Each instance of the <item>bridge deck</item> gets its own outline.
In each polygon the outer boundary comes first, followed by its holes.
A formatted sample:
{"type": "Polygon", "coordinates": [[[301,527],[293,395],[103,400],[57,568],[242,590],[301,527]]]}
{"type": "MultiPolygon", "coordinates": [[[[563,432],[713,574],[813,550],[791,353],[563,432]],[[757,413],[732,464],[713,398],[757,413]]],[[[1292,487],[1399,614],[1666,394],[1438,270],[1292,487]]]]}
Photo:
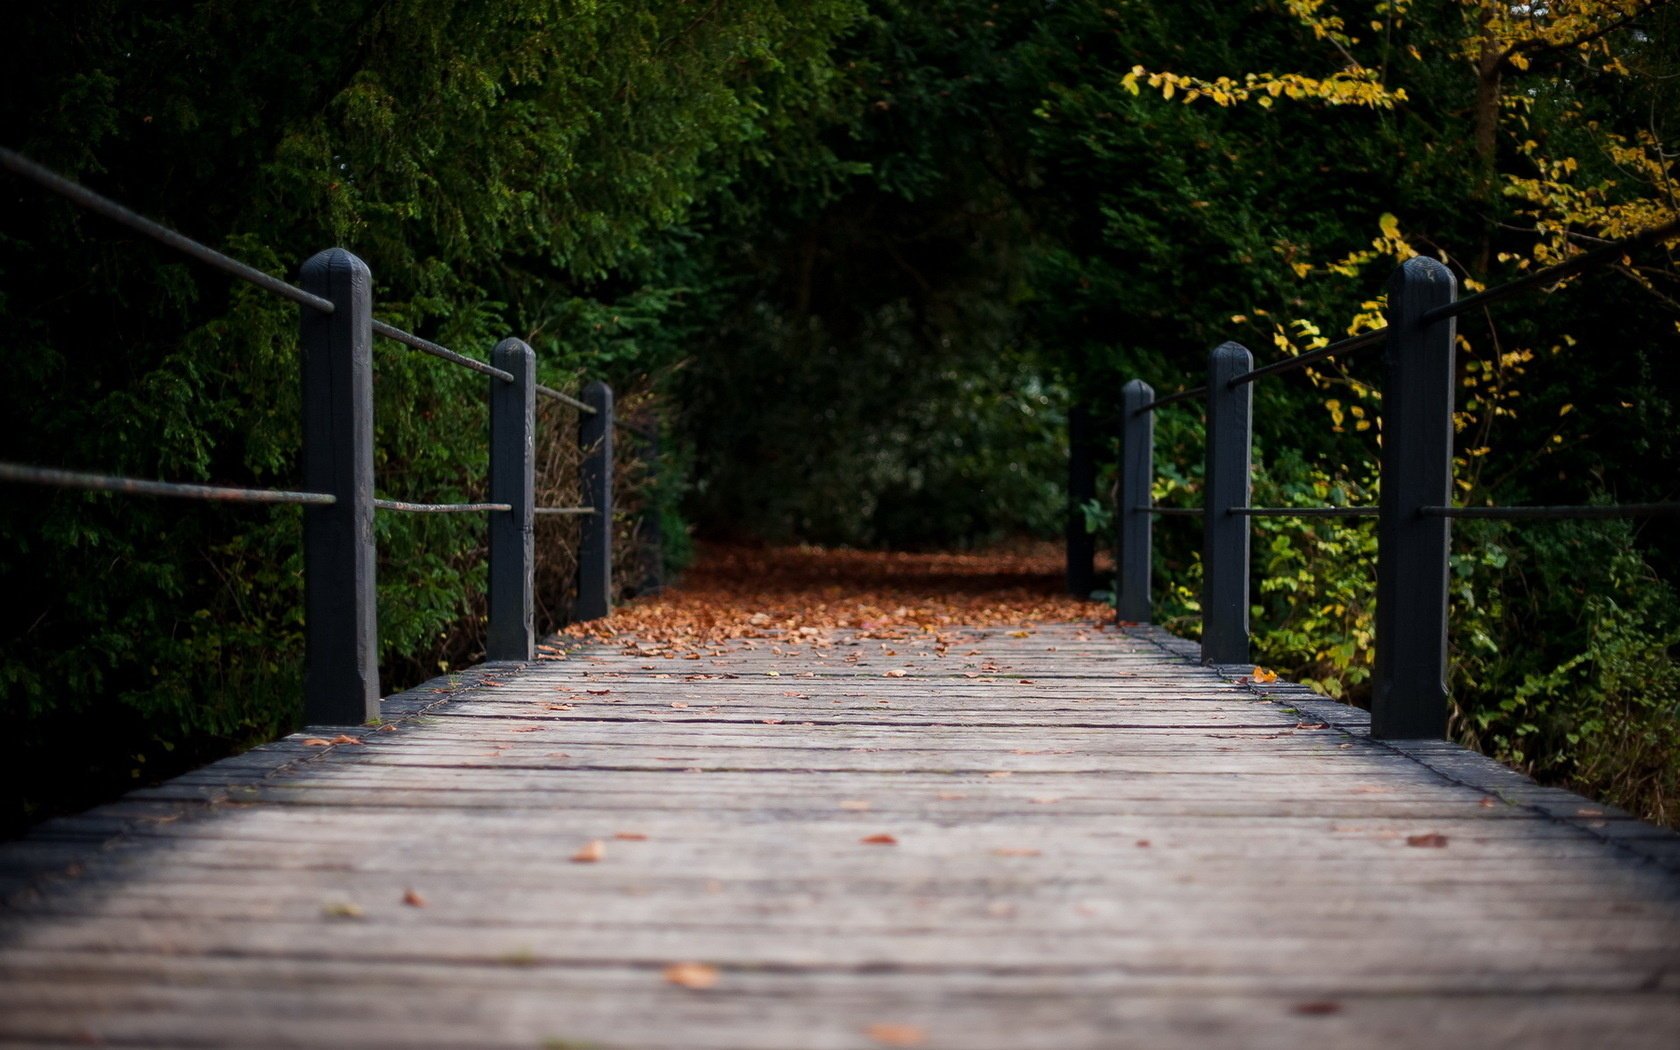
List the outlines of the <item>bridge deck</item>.
{"type": "Polygon", "coordinates": [[[797,660],[739,641],[697,660],[663,659],[600,646],[528,667],[487,667],[391,699],[394,731],[347,730],[363,743],[320,748],[295,737],[70,820],[0,850],[12,897],[0,925],[0,1042],[30,1044],[752,1048],[947,1047],[961,1050],[1140,1046],[1672,1046],[1680,1023],[1680,844],[1673,835],[1525,779],[1450,745],[1388,746],[1367,739],[1363,715],[1283,685],[1255,686],[1195,665],[1165,634],[1062,626],[970,632],[941,656],[924,646],[851,637],[797,660]]]}

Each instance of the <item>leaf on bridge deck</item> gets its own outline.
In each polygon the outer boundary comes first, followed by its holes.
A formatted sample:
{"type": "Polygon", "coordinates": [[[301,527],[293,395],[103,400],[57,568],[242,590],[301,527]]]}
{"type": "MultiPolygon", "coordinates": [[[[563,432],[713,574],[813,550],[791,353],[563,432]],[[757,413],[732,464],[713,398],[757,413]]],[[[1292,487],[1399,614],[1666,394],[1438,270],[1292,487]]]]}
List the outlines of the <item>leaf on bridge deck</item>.
{"type": "Polygon", "coordinates": [[[570,857],[573,863],[592,863],[600,861],[604,857],[605,851],[604,843],[600,840],[591,840],[570,857]]]}
{"type": "Polygon", "coordinates": [[[1447,836],[1436,833],[1428,833],[1419,835],[1407,836],[1406,843],[1409,847],[1427,848],[1445,848],[1448,843],[1447,836]]]}
{"type": "Polygon", "coordinates": [[[867,1026],[864,1033],[879,1045],[895,1047],[914,1047],[924,1045],[927,1039],[925,1030],[915,1025],[888,1023],[878,1023],[867,1026]]]}
{"type": "Polygon", "coordinates": [[[876,834],[864,837],[859,840],[861,844],[880,845],[897,845],[898,840],[893,836],[889,834],[876,834]]]}
{"type": "Polygon", "coordinates": [[[696,962],[678,962],[665,967],[662,974],[667,982],[686,988],[698,990],[710,989],[718,983],[720,974],[716,967],[708,964],[696,962]]]}

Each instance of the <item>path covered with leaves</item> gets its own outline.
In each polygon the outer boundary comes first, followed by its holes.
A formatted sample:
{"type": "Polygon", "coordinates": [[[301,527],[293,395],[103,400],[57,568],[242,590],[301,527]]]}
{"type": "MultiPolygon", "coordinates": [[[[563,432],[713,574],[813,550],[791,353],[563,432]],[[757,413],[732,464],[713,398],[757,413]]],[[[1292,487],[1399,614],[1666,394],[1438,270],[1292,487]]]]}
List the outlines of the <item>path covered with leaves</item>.
{"type": "Polygon", "coordinates": [[[1008,626],[1025,630],[1041,623],[1105,624],[1111,616],[1101,605],[1069,596],[1064,589],[1061,548],[1042,542],[974,553],[908,553],[796,547],[705,546],[697,563],[674,589],[621,606],[610,619],[569,627],[568,636],[599,641],[629,638],[633,647],[648,655],[691,657],[737,639],[796,654],[831,649],[838,631],[852,638],[926,642],[940,651],[948,649],[955,629],[1008,626]]]}

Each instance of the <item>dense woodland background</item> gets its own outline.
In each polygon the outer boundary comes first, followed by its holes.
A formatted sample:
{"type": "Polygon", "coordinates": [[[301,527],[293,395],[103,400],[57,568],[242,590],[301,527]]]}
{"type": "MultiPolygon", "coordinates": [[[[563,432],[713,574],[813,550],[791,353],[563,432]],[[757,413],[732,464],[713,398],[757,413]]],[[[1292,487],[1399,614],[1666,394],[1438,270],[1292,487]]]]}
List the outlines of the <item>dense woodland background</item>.
{"type": "MultiPolygon", "coordinates": [[[[1140,375],[1162,392],[1197,383],[1208,346],[1236,337],[1266,361],[1380,322],[1379,292],[1392,265],[1414,252],[1444,257],[1471,289],[1673,217],[1680,132],[1680,4],[1607,0],[1534,4],[1327,0],[841,0],[700,2],[64,0],[8,21],[0,98],[4,144],[277,275],[335,243],[370,262],[380,316],[478,356],[510,332],[534,344],[546,383],[604,376],[666,437],[660,484],[631,497],[662,508],[679,549],[687,526],[707,535],[933,548],[1060,530],[1068,407],[1110,415],[1121,383],[1140,375]]],[[[0,727],[13,750],[3,819],[10,828],[289,730],[297,722],[301,648],[298,513],[11,490],[0,496],[0,727]]],[[[181,480],[292,486],[297,448],[296,308],[230,282],[8,177],[0,194],[0,459],[181,480]]],[[[1680,537],[1661,523],[1461,524],[1454,529],[1454,734],[1524,768],[1672,822],[1680,815],[1680,537]]],[[[1465,503],[1680,499],[1680,269],[1661,251],[1462,323],[1459,478],[1465,503]]],[[[1368,692],[1374,538],[1370,524],[1257,522],[1256,659],[1356,703],[1368,692]]],[[[472,659],[482,630],[482,522],[380,517],[380,623],[387,691],[472,659]]],[[[1369,360],[1257,387],[1257,502],[1372,502],[1381,395],[1369,360]]],[[[380,495],[447,500],[479,493],[486,428],[482,377],[385,344],[375,352],[380,495]]],[[[1160,419],[1161,502],[1197,502],[1201,416],[1189,405],[1160,419]]],[[[1172,521],[1160,529],[1160,618],[1194,631],[1197,537],[1172,521]]],[[[548,626],[563,616],[570,536],[557,525],[542,540],[548,626]]],[[[565,485],[570,418],[547,419],[546,478],[565,485]]]]}

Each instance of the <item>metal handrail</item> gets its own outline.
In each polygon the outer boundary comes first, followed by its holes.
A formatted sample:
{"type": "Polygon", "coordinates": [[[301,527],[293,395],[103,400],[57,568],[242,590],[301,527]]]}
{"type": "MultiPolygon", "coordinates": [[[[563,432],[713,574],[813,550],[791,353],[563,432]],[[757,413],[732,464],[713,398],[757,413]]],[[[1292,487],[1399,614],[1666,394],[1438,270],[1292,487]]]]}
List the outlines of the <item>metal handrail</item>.
{"type": "Polygon", "coordinates": [[[1503,520],[1545,520],[1572,519],[1589,520],[1680,515],[1680,502],[1660,502],[1655,503],[1588,505],[1492,506],[1426,506],[1419,508],[1418,513],[1423,516],[1449,518],[1473,518],[1503,520]]]}
{"type": "Polygon", "coordinates": [[[469,503],[452,503],[444,504],[418,503],[384,499],[374,499],[373,504],[377,509],[397,512],[439,514],[452,513],[497,512],[507,512],[513,509],[512,504],[487,502],[469,503]]]}
{"type": "Polygon", "coordinates": [[[332,302],[222,253],[143,216],[58,174],[10,149],[0,147],[0,166],[88,210],[101,215],[208,265],[265,290],[325,314],[330,314],[335,310],[332,302]]]}
{"type": "Polygon", "coordinates": [[[1504,284],[1460,299],[1427,312],[1420,317],[1419,324],[1428,325],[1479,308],[1541,285],[1555,283],[1563,279],[1609,263],[1626,254],[1680,237],[1680,218],[1618,241],[1608,243],[1567,261],[1518,277],[1504,284]]]}
{"type": "Polygon", "coordinates": [[[1233,389],[1267,376],[1293,371],[1333,356],[1369,349],[1382,344],[1386,338],[1386,329],[1381,328],[1349,337],[1323,347],[1259,367],[1228,380],[1227,387],[1233,389]]]}
{"type": "Polygon", "coordinates": [[[306,504],[315,508],[304,515],[306,717],[318,724],[356,723],[379,713],[374,567],[376,534],[366,526],[373,511],[431,514],[490,513],[487,654],[492,660],[530,659],[534,642],[532,514],[583,517],[574,619],[605,617],[612,604],[612,436],[615,424],[611,389],[603,383],[590,384],[586,402],[534,382],[534,351],[519,339],[503,340],[491,355],[496,364],[480,361],[372,317],[372,283],[365,264],[341,249],[322,253],[305,264],[302,289],[193,240],[51,171],[9,149],[0,148],[0,166],[70,201],[244,281],[317,312],[304,314],[300,338],[304,361],[304,471],[309,483],[332,492],[301,492],[166,482],[0,462],[0,482],[229,502],[306,504]],[[490,389],[490,502],[428,503],[374,498],[372,484],[371,366],[364,349],[375,334],[501,381],[490,389]],[[585,415],[579,431],[582,489],[592,507],[533,507],[534,394],[569,403],[585,415]]]}
{"type": "Polygon", "coordinates": [[[510,383],[515,379],[513,374],[482,361],[458,353],[447,348],[384,322],[374,319],[372,323],[372,332],[433,356],[510,383]]]}
{"type": "Polygon", "coordinates": [[[331,505],[337,501],[333,494],[272,489],[259,489],[161,481],[8,463],[0,463],[0,481],[71,489],[237,503],[331,505]]]}
{"type": "Polygon", "coordinates": [[[1680,218],[1459,300],[1452,273],[1438,260],[1418,256],[1401,265],[1390,284],[1389,324],[1256,369],[1245,346],[1223,343],[1209,354],[1208,385],[1156,399],[1147,384],[1135,379],[1125,385],[1115,587],[1117,620],[1143,623],[1151,618],[1152,517],[1193,515],[1203,519],[1202,658],[1216,664],[1240,663],[1250,654],[1248,629],[1251,528],[1244,518],[1378,518],[1376,682],[1371,735],[1381,738],[1440,737],[1447,726],[1446,661],[1450,519],[1549,520],[1680,516],[1680,502],[1571,506],[1437,506],[1451,489],[1455,331],[1453,317],[1615,261],[1633,251],[1680,237],[1680,218]],[[1251,394],[1243,388],[1259,378],[1301,369],[1319,360],[1386,345],[1385,413],[1393,418],[1383,435],[1380,506],[1250,507],[1251,394]],[[1208,419],[1204,503],[1224,510],[1154,507],[1149,493],[1154,480],[1152,411],[1160,407],[1206,394],[1208,419]]]}
{"type": "Polygon", "coordinates": [[[593,415],[598,411],[595,407],[553,388],[538,383],[534,390],[539,394],[568,405],[586,414],[593,415]]]}

